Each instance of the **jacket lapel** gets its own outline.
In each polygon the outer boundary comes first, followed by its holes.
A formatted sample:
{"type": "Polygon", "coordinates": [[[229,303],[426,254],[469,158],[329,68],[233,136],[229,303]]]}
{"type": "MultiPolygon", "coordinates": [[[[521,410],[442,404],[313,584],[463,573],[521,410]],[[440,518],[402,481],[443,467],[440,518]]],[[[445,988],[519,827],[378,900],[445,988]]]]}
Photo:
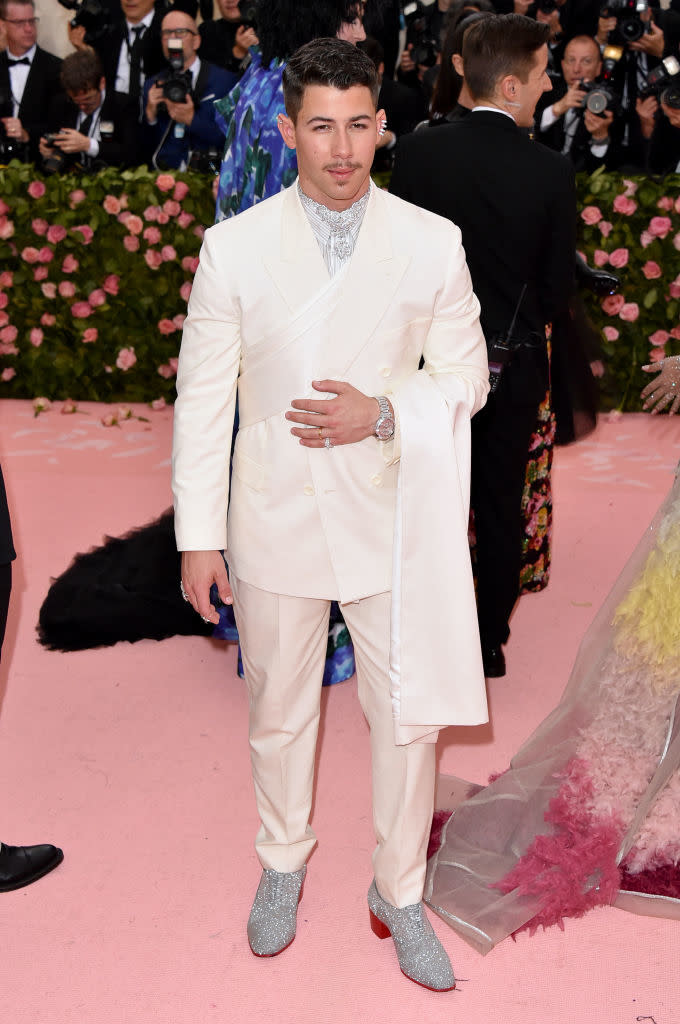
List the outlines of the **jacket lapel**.
{"type": "Polygon", "coordinates": [[[266,252],[262,260],[266,269],[292,313],[297,313],[328,285],[329,275],[319,247],[298,196],[296,182],[284,191],[282,207],[280,244],[278,252],[266,252]]]}

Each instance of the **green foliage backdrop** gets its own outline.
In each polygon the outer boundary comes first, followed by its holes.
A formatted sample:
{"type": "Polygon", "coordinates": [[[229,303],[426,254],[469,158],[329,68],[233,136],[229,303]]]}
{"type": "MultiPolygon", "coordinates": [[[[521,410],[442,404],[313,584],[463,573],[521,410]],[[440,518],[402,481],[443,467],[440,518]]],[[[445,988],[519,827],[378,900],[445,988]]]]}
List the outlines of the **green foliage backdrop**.
{"type": "MultiPolygon", "coordinates": [[[[111,169],[92,177],[67,176],[42,178],[29,166],[16,163],[0,171],[0,397],[118,401],[172,400],[181,329],[204,228],[212,223],[214,206],[210,180],[193,173],[158,174],[142,168],[124,172],[111,169]]],[[[619,293],[603,300],[585,296],[591,318],[602,332],[607,370],[603,383],[604,405],[629,410],[640,409],[638,394],[647,379],[639,365],[680,352],[680,175],[668,176],[663,182],[601,173],[579,179],[579,247],[589,264],[612,269],[622,279],[619,293]]]]}

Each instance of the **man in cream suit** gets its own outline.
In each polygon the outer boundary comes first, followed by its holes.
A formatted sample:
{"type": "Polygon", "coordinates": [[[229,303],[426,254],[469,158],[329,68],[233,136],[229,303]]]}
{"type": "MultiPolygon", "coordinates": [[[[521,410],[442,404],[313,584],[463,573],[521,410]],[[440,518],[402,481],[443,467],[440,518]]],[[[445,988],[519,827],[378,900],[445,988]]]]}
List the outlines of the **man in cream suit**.
{"type": "Polygon", "coordinates": [[[376,847],[368,902],[375,934],[393,937],[401,969],[410,979],[438,991],[455,987],[452,968],[423,911],[422,895],[433,803],[436,733],[447,724],[482,724],[487,714],[467,539],[470,416],[484,404],[488,388],[486,350],[458,228],[375,188],[368,175],[385,114],[375,111],[379,85],[371,59],[346,42],[322,38],[300,48],[283,73],[287,116],[278,119],[285,143],[297,149],[299,181],[288,190],[207,231],[186,319],[178,372],[173,471],[177,541],[182,557],[182,589],[198,613],[211,622],[218,619],[208,595],[214,581],[224,602],[234,601],[250,700],[250,749],[260,824],[255,846],[264,870],[247,927],[253,953],[274,956],[293,941],[307,860],[316,842],[309,820],[330,600],[339,600],[355,645],[359,699],[370,726],[376,847]],[[234,456],[229,509],[229,458],[237,385],[240,421],[234,456]]]}

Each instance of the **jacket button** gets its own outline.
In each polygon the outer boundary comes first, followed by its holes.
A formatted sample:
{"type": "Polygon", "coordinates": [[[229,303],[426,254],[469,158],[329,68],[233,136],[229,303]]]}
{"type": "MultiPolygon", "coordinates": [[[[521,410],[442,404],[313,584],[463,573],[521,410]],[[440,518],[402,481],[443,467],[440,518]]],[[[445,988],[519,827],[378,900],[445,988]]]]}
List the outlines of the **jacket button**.
{"type": "Polygon", "coordinates": [[[384,367],[381,369],[381,373],[384,378],[387,378],[391,376],[391,367],[384,367]]]}
{"type": "Polygon", "coordinates": [[[372,477],[371,481],[374,486],[378,487],[382,486],[382,476],[378,474],[377,474],[372,477]]]}
{"type": "Polygon", "coordinates": [[[304,494],[310,496],[314,495],[315,491],[313,486],[310,484],[306,484],[304,487],[304,494]]]}

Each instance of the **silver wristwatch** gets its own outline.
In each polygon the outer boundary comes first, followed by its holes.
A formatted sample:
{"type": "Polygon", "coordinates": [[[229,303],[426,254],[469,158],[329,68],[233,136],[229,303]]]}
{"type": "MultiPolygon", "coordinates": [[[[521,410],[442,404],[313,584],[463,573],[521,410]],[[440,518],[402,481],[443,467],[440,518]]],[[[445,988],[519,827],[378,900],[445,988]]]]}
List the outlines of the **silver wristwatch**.
{"type": "Polygon", "coordinates": [[[379,404],[380,412],[379,418],[376,422],[374,430],[375,435],[379,440],[384,442],[392,439],[395,432],[395,423],[390,404],[385,396],[381,396],[376,398],[379,404]]]}

